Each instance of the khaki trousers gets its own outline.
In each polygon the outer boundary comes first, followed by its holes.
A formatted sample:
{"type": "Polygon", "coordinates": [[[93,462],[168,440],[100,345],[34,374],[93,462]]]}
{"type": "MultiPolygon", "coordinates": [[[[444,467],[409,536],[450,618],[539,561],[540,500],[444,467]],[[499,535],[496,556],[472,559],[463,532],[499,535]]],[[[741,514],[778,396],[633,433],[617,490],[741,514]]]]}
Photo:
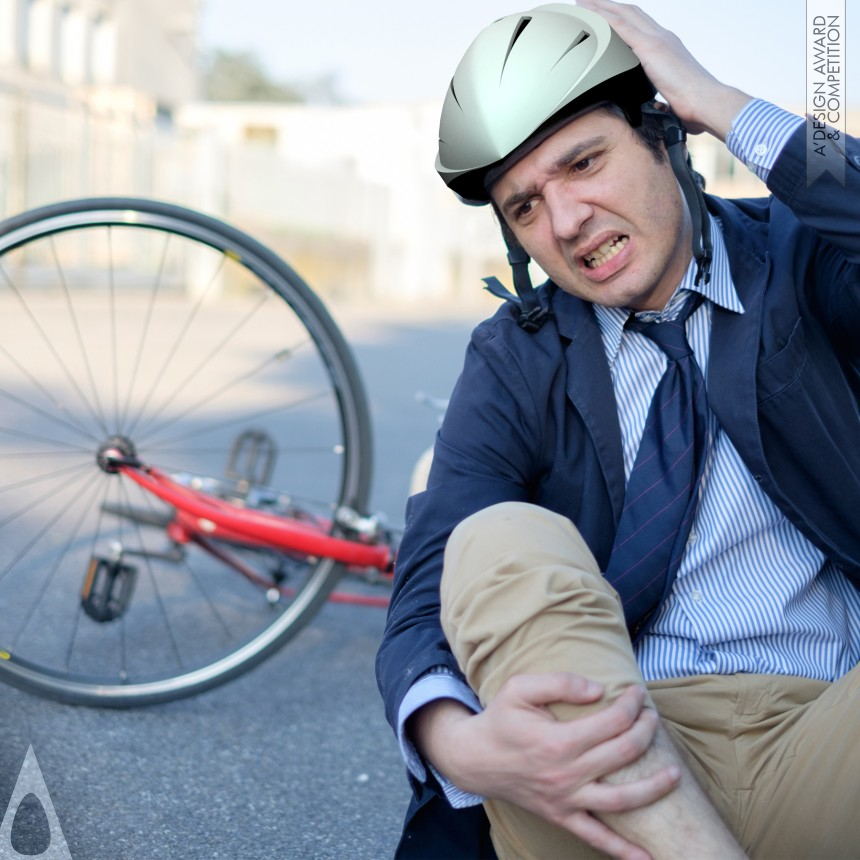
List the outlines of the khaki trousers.
{"type": "MultiPolygon", "coordinates": [[[[699,676],[648,683],[648,690],[665,726],[687,764],[751,858],[821,860],[860,857],[860,670],[856,669],[835,683],[768,675],[699,676]]],[[[487,705],[508,677],[521,673],[568,671],[599,681],[608,690],[600,704],[584,707],[560,703],[550,708],[559,720],[570,720],[607,705],[629,684],[645,685],[636,664],[617,595],[602,576],[590,551],[570,521],[536,506],[506,502],[477,513],[457,526],[447,546],[442,586],[442,625],[462,670],[483,704],[487,705]]],[[[603,856],[570,834],[511,804],[488,799],[485,804],[499,858],[589,858],[603,856]]]]}

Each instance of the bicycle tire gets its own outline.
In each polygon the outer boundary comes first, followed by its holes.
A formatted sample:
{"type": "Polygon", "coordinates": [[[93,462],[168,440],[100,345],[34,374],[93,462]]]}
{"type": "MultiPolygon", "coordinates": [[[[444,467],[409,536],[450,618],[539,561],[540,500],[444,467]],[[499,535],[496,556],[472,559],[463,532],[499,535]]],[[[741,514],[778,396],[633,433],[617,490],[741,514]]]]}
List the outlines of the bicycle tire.
{"type": "Polygon", "coordinates": [[[342,572],[332,560],[253,552],[276,586],[287,573],[292,597],[271,606],[264,591],[191,543],[181,564],[170,562],[153,541],[165,542],[163,530],[148,527],[170,515],[127,478],[99,467],[97,452],[119,438],[151,466],[207,477],[218,472],[238,431],[251,428],[279,447],[271,488],[329,517],[341,505],[365,511],[372,468],[371,427],[364,388],[351,350],[318,296],[286,261],[247,234],[210,216],[153,199],[91,198],[44,206],[0,223],[0,319],[6,332],[0,340],[0,456],[8,468],[0,486],[0,681],[68,703],[116,707],[151,704],[196,694],[237,677],[279,649],[315,615],[342,572]],[[117,614],[102,620],[94,610],[93,588],[117,614]],[[122,517],[136,506],[152,512],[148,517],[122,517]]]}

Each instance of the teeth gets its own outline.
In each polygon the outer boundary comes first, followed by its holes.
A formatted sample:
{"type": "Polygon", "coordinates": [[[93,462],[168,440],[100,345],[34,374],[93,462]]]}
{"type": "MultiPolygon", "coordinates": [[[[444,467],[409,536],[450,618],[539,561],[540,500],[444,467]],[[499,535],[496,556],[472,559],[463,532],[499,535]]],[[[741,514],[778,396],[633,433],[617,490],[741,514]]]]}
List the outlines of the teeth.
{"type": "Polygon", "coordinates": [[[618,236],[602,244],[594,251],[584,257],[584,261],[587,267],[592,268],[596,268],[602,265],[615,256],[625,247],[629,240],[628,236],[618,236]]]}

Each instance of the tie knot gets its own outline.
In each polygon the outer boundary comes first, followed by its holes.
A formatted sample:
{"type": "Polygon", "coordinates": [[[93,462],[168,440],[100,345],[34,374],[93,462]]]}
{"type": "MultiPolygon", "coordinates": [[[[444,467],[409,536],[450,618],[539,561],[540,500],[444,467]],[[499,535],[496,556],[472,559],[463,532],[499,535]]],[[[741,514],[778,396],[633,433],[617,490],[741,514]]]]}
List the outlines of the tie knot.
{"type": "Polygon", "coordinates": [[[702,301],[703,297],[699,294],[690,293],[676,318],[670,321],[663,321],[643,322],[637,319],[632,314],[627,324],[629,328],[642,334],[647,337],[660,347],[670,360],[678,360],[692,353],[686,334],[685,327],[686,321],[702,301]]]}

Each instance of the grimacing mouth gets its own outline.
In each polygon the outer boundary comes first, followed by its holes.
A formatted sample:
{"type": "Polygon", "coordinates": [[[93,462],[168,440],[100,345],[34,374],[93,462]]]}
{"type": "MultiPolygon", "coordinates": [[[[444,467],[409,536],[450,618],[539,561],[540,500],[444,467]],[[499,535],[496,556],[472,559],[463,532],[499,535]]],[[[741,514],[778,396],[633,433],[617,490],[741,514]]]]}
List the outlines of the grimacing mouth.
{"type": "Polygon", "coordinates": [[[628,242],[630,238],[626,235],[621,234],[604,242],[597,248],[591,252],[583,256],[583,261],[586,268],[594,269],[604,264],[621,252],[628,242]]]}

